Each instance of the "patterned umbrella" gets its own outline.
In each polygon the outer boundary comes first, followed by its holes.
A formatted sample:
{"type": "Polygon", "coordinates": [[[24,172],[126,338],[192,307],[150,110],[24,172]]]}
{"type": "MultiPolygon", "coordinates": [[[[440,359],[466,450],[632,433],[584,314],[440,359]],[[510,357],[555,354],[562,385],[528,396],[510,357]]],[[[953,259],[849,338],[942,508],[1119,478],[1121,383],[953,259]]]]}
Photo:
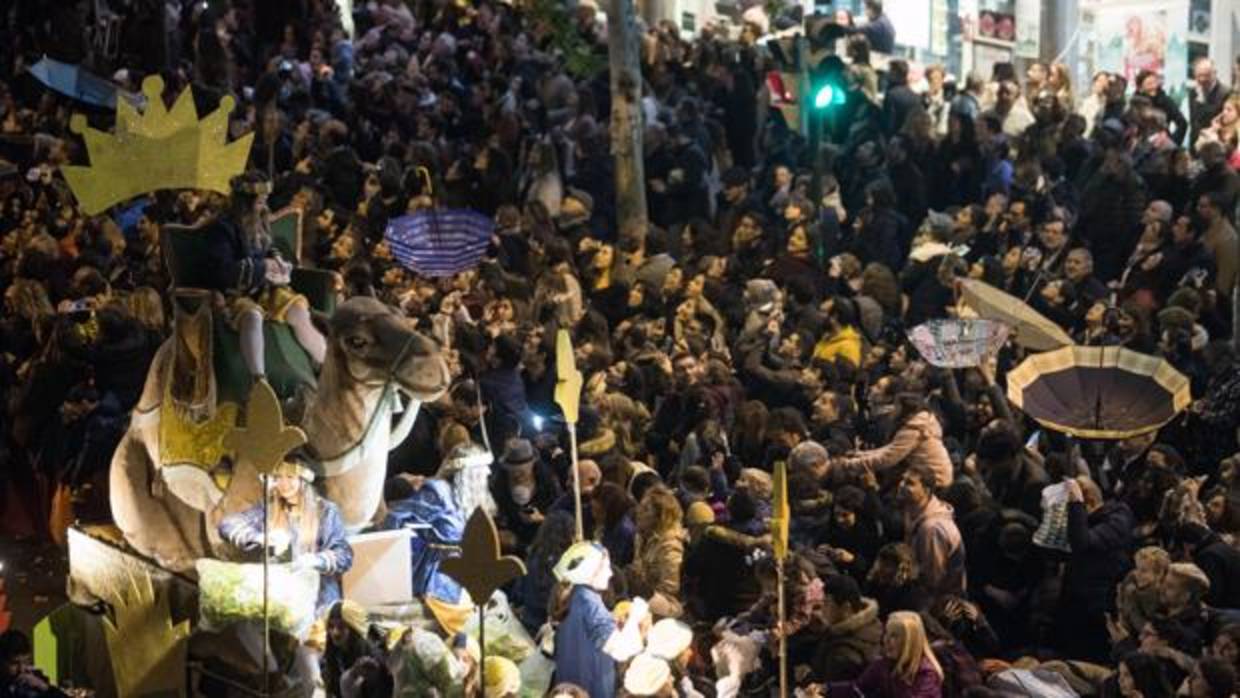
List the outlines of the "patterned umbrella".
{"type": "Polygon", "coordinates": [[[1000,349],[1009,335],[1009,327],[1001,322],[972,318],[930,320],[913,328],[908,334],[910,340],[922,356],[932,365],[944,368],[964,368],[977,366],[1000,349]]]}
{"type": "Polygon", "coordinates": [[[384,234],[394,256],[401,264],[421,275],[435,277],[450,276],[476,266],[488,247],[494,226],[492,219],[474,211],[457,209],[437,209],[431,208],[391,220],[384,234]]]}
{"type": "Polygon", "coordinates": [[[1154,431],[1170,421],[1191,402],[1189,380],[1164,360],[1116,346],[1071,346],[1029,357],[1007,375],[1008,397],[1010,401],[1047,428],[1083,438],[1096,439],[1123,439],[1154,431]]]}

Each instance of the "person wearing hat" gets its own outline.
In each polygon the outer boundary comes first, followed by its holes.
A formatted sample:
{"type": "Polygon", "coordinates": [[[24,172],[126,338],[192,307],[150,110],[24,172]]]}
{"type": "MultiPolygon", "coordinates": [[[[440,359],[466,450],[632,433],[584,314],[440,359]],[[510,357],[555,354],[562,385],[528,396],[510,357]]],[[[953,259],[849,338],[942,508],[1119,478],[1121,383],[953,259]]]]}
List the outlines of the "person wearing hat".
{"type": "Polygon", "coordinates": [[[489,656],[485,659],[483,671],[484,694],[486,698],[515,698],[520,692],[522,685],[522,678],[517,665],[507,658],[499,656],[489,656]]]}
{"type": "Polygon", "coordinates": [[[500,529],[510,534],[510,541],[515,549],[524,550],[532,541],[540,525],[560,495],[560,486],[549,467],[542,462],[530,441],[522,438],[512,438],[506,444],[499,468],[492,478],[491,491],[499,512],[497,523],[500,529]]]}
{"type": "Polygon", "coordinates": [[[590,194],[577,188],[569,187],[562,200],[559,214],[556,219],[556,224],[562,234],[571,239],[578,239],[589,235],[588,223],[593,215],[594,202],[590,194]]]}
{"type": "Polygon", "coordinates": [[[677,619],[665,618],[655,623],[648,633],[645,654],[653,656],[666,661],[671,671],[674,684],[683,698],[701,697],[704,693],[699,690],[690,671],[690,666],[694,656],[693,639],[693,631],[689,625],[677,619]]]}
{"type": "Polygon", "coordinates": [[[316,492],[312,485],[314,474],[300,456],[294,455],[279,465],[268,479],[267,495],[267,551],[262,551],[264,540],[263,503],[257,503],[249,509],[224,518],[218,528],[220,537],[245,553],[261,552],[276,562],[291,562],[295,568],[312,569],[320,574],[320,583],[315,612],[318,617],[341,597],[340,577],[352,567],[353,552],[346,538],[345,528],[336,505],[316,492]]]}
{"type": "Polygon", "coordinates": [[[326,352],[326,340],[312,323],[307,299],[288,288],[293,263],[283,259],[272,243],[267,198],[271,190],[270,182],[261,174],[252,172],[235,177],[232,182],[232,194],[227,211],[205,226],[208,239],[206,258],[202,260],[181,260],[181,264],[203,264],[203,276],[209,288],[223,293],[228,299],[228,321],[240,333],[240,350],[247,368],[255,379],[264,379],[266,369],[263,329],[263,321],[288,323],[297,340],[316,365],[322,365],[326,352]]]}
{"type": "Polygon", "coordinates": [[[648,653],[643,653],[635,658],[630,664],[624,675],[624,690],[627,695],[639,697],[674,698],[678,695],[674,684],[671,668],[665,659],[648,653]]]}
{"type": "Polygon", "coordinates": [[[615,694],[617,665],[630,659],[641,650],[640,627],[649,610],[642,599],[634,600],[623,627],[619,627],[613,616],[604,605],[600,592],[608,589],[613,573],[609,555],[604,547],[595,542],[585,541],[572,545],[562,556],[554,571],[557,580],[567,588],[567,600],[559,603],[565,609],[552,615],[560,618],[555,637],[554,661],[556,666],[556,681],[580,685],[593,698],[613,698],[615,694]]]}
{"type": "Polygon", "coordinates": [[[339,698],[342,694],[342,677],[363,657],[381,658],[379,651],[368,638],[370,627],[367,611],[358,603],[347,599],[333,603],[327,617],[327,644],[323,655],[321,676],[328,698],[339,698]]]}

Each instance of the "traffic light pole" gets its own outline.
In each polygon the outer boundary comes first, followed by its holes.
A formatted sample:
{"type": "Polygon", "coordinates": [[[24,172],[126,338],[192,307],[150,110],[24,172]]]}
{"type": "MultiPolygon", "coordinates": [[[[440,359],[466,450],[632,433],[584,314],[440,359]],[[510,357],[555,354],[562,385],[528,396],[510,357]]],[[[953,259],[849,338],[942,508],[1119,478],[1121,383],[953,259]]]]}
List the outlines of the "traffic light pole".
{"type": "Polygon", "coordinates": [[[821,184],[823,177],[820,149],[821,137],[823,129],[823,118],[814,102],[814,92],[816,88],[811,78],[811,48],[808,38],[801,34],[796,40],[797,63],[800,82],[798,93],[799,128],[802,134],[808,141],[811,156],[812,174],[809,193],[811,201],[819,205],[821,197],[821,184]]]}

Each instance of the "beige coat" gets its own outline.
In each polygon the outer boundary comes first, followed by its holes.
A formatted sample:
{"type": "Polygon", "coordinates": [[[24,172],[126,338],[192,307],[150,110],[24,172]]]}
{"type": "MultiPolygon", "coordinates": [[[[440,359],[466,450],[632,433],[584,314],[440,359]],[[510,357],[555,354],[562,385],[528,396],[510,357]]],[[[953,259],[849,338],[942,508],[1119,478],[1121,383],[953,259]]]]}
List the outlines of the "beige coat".
{"type": "Polygon", "coordinates": [[[642,596],[648,600],[652,614],[658,617],[678,618],[684,613],[680,599],[681,587],[681,571],[684,554],[684,531],[678,530],[649,541],[638,538],[635,559],[627,569],[627,579],[630,593],[635,596],[642,596]]]}
{"type": "Polygon", "coordinates": [[[930,411],[923,411],[910,418],[897,430],[890,443],[880,448],[864,451],[849,457],[833,461],[832,467],[868,467],[876,473],[891,469],[902,464],[907,468],[919,463],[927,465],[935,472],[937,488],[945,488],[953,482],[953,466],[942,440],[942,428],[937,418],[930,411]]]}

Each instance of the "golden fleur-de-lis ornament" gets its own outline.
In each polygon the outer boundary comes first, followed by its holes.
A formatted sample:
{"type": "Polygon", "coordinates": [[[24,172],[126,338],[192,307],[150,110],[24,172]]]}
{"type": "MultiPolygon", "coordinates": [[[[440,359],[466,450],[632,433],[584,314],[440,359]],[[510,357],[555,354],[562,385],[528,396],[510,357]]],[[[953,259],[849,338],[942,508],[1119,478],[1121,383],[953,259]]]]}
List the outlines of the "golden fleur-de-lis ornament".
{"type": "Polygon", "coordinates": [[[483,508],[479,507],[470,518],[465,528],[461,545],[462,553],[460,557],[446,559],[441,564],[442,571],[455,580],[468,591],[475,604],[484,606],[495,591],[508,582],[526,574],[526,567],[518,557],[501,555],[498,532],[493,521],[483,508]]]}
{"type": "Polygon", "coordinates": [[[244,428],[236,428],[225,437],[224,444],[229,451],[235,454],[238,460],[246,462],[260,474],[271,474],[285,458],[287,454],[308,441],[305,433],[300,428],[288,426],[284,422],[281,407],[273,389],[266,381],[256,380],[250,392],[246,409],[246,424],[244,428]]]}

